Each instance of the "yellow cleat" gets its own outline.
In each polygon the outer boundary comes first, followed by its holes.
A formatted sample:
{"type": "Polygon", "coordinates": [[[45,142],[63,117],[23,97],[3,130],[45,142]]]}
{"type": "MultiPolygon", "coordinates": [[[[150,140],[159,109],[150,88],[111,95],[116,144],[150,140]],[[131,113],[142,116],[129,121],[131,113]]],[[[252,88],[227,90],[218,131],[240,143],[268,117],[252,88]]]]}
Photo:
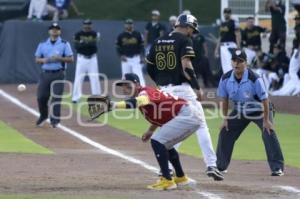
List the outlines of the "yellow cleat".
{"type": "Polygon", "coordinates": [[[155,184],[149,185],[147,187],[148,189],[157,190],[169,190],[176,189],[177,187],[176,183],[175,183],[174,179],[170,180],[167,179],[163,177],[161,177],[155,184]]]}
{"type": "Polygon", "coordinates": [[[189,178],[186,176],[182,176],[184,177],[174,177],[174,179],[175,183],[179,186],[183,186],[188,185],[194,182],[189,178]]]}

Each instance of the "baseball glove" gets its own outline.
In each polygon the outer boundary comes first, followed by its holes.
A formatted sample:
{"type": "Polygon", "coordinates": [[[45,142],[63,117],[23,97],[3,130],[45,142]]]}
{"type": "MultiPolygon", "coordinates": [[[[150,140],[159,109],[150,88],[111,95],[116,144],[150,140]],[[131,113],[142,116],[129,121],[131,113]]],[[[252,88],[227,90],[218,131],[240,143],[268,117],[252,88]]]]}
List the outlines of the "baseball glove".
{"type": "Polygon", "coordinates": [[[91,121],[99,117],[103,114],[107,112],[111,111],[111,100],[109,96],[100,96],[92,95],[87,98],[88,106],[88,111],[90,116],[90,120],[88,121],[91,121]]]}

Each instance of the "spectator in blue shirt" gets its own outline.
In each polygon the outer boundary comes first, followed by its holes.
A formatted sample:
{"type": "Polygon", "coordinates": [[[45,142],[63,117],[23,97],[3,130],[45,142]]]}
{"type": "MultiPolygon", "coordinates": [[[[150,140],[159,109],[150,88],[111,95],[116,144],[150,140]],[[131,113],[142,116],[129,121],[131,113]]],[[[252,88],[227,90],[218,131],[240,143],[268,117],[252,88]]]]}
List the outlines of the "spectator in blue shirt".
{"type": "Polygon", "coordinates": [[[45,41],[39,44],[35,54],[36,59],[36,63],[41,64],[42,72],[39,79],[37,93],[37,99],[40,116],[36,123],[37,126],[42,126],[48,117],[48,101],[51,96],[51,101],[50,105],[51,109],[51,113],[50,120],[52,127],[56,127],[60,121],[60,107],[61,97],[63,94],[64,84],[63,82],[65,75],[66,62],[67,63],[73,62],[73,53],[70,46],[69,42],[61,39],[61,28],[57,23],[53,23],[49,28],[49,33],[50,37],[45,41]]]}
{"type": "Polygon", "coordinates": [[[245,52],[236,48],[232,53],[232,63],[233,69],[223,75],[220,81],[218,89],[218,96],[222,98],[221,105],[222,111],[224,116],[224,120],[220,131],[217,149],[217,166],[220,171],[225,171],[229,165],[233,149],[235,142],[250,122],[254,122],[262,131],[262,137],[266,150],[268,162],[273,176],[282,176],[284,168],[284,160],[279,142],[275,133],[272,122],[272,111],[270,111],[270,104],[268,98],[268,94],[261,78],[251,70],[247,68],[247,58],[245,52]],[[228,116],[229,100],[233,102],[233,110],[228,116]]]}

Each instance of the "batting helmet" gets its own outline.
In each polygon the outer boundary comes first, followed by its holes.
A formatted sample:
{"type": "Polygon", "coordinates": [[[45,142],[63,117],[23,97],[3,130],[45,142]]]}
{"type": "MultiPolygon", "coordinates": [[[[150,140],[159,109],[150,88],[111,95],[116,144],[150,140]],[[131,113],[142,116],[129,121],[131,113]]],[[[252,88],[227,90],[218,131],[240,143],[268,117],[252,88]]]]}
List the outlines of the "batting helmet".
{"type": "Polygon", "coordinates": [[[198,24],[197,20],[193,15],[189,14],[180,14],[182,15],[178,16],[177,21],[176,19],[175,27],[179,26],[183,27],[187,27],[188,26],[194,29],[194,32],[199,32],[198,28],[198,24]]]}

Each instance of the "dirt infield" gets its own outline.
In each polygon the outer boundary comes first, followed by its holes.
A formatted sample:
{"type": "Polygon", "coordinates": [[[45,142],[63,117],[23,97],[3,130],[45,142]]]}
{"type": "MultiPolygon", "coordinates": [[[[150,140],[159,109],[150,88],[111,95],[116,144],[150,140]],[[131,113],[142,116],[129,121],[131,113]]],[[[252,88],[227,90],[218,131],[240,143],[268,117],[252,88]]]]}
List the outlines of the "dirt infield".
{"type": "MultiPolygon", "coordinates": [[[[135,198],[153,198],[162,199],[170,198],[174,199],[185,198],[235,199],[244,198],[289,198],[293,199],[300,196],[294,193],[283,190],[276,186],[291,186],[299,188],[300,176],[299,169],[287,167],[285,177],[269,177],[269,169],[265,161],[233,161],[224,182],[214,182],[204,174],[205,168],[202,160],[182,155],[182,162],[187,174],[198,182],[195,189],[158,192],[145,189],[146,185],[155,181],[158,177],[153,173],[140,166],[101,151],[67,134],[60,129],[53,129],[48,125],[37,129],[34,124],[36,117],[18,107],[0,95],[0,119],[12,126],[37,143],[46,147],[55,152],[55,155],[16,154],[10,153],[6,154],[0,153],[0,195],[13,194],[54,195],[113,196],[135,198]]],[[[143,143],[136,137],[107,126],[96,128],[78,126],[75,115],[70,120],[63,121],[64,125],[86,136],[94,141],[155,166],[157,165],[149,145],[143,143]]],[[[15,85],[1,85],[1,89],[19,99],[25,104],[36,110],[35,85],[30,85],[26,92],[18,92],[15,85]]],[[[62,112],[68,112],[65,108],[62,112]]]]}

